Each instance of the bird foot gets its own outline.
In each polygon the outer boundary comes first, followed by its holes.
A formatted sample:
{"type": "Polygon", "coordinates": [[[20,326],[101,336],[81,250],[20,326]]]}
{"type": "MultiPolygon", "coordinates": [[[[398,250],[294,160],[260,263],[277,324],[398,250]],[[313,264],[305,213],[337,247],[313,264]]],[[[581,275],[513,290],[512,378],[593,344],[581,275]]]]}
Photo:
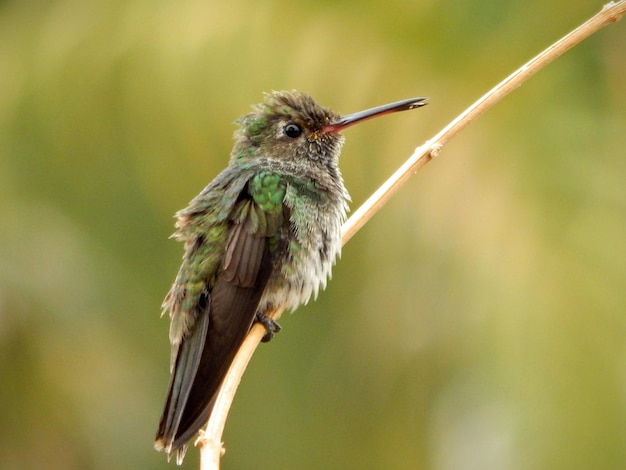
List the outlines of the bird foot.
{"type": "Polygon", "coordinates": [[[261,312],[256,312],[256,321],[264,326],[267,332],[261,340],[263,342],[269,342],[273,338],[275,334],[279,332],[282,328],[276,321],[270,318],[261,312]]]}

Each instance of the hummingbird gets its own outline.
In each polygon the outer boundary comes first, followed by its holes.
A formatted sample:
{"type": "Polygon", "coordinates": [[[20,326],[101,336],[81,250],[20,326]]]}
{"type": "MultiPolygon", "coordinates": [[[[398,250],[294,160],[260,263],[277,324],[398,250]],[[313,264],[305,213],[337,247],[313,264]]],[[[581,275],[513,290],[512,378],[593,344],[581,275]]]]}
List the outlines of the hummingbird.
{"type": "Polygon", "coordinates": [[[267,331],[263,341],[268,341],[281,327],[266,314],[279,307],[292,310],[316,296],[325,287],[335,261],[341,250],[341,227],[346,218],[349,198],[337,161],[345,138],[339,133],[357,123],[382,115],[425,106],[427,98],[411,98],[343,116],[317,104],[308,94],[296,91],[276,91],[265,94],[263,102],[237,121],[240,127],[234,134],[235,141],[228,166],[178,214],[173,237],[184,244],[183,261],[174,282],[162,304],[163,313],[168,313],[170,318],[169,338],[171,343],[170,380],[165,403],[155,440],[155,448],[176,456],[177,464],[182,463],[188,442],[209,419],[217,393],[235,355],[254,322],[261,322],[267,331]]]}

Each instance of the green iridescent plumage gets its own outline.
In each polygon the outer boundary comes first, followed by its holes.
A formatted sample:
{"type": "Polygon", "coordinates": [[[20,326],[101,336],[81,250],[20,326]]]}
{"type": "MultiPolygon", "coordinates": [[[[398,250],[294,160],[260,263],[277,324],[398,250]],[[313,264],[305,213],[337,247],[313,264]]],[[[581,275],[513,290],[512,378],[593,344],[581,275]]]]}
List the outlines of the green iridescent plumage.
{"type": "Polygon", "coordinates": [[[346,214],[348,196],[337,164],[343,138],[338,132],[354,123],[381,114],[417,106],[423,99],[410,100],[344,117],[320,106],[308,95],[294,91],[266,94],[265,100],[240,120],[229,165],[184,210],[178,211],[175,238],[184,243],[183,261],[173,285],[163,303],[163,310],[171,317],[170,338],[172,346],[171,377],[164,409],[154,446],[182,460],[187,442],[209,418],[219,386],[236,352],[256,317],[280,306],[291,309],[307,301],[325,286],[341,247],[340,230],[346,214]]]}

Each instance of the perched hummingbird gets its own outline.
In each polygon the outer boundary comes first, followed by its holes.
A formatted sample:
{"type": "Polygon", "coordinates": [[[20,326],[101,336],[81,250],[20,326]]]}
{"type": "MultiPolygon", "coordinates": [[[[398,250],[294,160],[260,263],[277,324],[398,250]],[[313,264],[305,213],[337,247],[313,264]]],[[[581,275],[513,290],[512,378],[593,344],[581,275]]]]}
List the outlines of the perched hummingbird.
{"type": "Polygon", "coordinates": [[[342,117],[334,112],[317,104],[309,95],[295,91],[266,93],[264,101],[239,120],[229,164],[187,207],[177,213],[175,238],[185,243],[182,266],[162,306],[171,318],[169,338],[172,346],[170,383],[155,442],[155,448],[177,456],[177,463],[182,463],[188,440],[208,421],[220,385],[237,351],[255,320],[262,322],[267,330],[266,340],[281,328],[266,316],[274,307],[293,309],[316,296],[320,287],[324,288],[336,258],[341,251],[341,226],[346,217],[348,196],[337,164],[344,137],[338,133],[354,124],[384,114],[425,106],[426,98],[408,99],[342,117]]]}

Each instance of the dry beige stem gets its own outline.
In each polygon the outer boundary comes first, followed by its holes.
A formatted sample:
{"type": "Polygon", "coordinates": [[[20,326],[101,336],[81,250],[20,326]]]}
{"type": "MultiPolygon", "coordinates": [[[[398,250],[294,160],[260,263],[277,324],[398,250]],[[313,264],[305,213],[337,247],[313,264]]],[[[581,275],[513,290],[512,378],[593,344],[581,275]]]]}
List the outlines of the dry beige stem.
{"type": "MultiPolygon", "coordinates": [[[[409,158],[363,205],[356,210],[342,228],[342,244],[345,245],[352,237],[409,179],[418,170],[436,156],[448,141],[483,113],[537,72],[568,50],[606,25],[619,21],[626,12],[626,0],[606,4],[600,12],[553,44],[514,72],[479,99],[425,144],[417,148],[409,158]]],[[[241,378],[256,348],[265,334],[265,328],[259,324],[255,324],[236,356],[223,383],[209,422],[196,442],[201,452],[201,470],[217,470],[224,450],[221,440],[228,413],[241,378]]],[[[276,320],[280,317],[284,309],[278,309],[267,316],[276,320]]]]}

